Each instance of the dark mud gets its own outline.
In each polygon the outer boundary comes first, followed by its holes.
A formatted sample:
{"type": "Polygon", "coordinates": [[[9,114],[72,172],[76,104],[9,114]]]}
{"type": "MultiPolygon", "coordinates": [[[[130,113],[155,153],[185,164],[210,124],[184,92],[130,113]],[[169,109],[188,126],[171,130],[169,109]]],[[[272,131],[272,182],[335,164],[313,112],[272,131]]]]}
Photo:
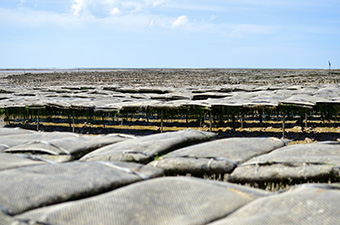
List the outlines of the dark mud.
{"type": "Polygon", "coordinates": [[[47,86],[70,85],[82,85],[109,84],[125,87],[133,86],[136,87],[144,86],[155,87],[176,87],[195,86],[206,87],[219,85],[232,84],[272,85],[293,84],[299,85],[322,84],[329,84],[340,83],[340,70],[328,70],[274,69],[126,69],[122,70],[114,70],[110,71],[106,70],[74,72],[36,73],[28,73],[13,75],[9,75],[1,80],[9,85],[47,86]]]}

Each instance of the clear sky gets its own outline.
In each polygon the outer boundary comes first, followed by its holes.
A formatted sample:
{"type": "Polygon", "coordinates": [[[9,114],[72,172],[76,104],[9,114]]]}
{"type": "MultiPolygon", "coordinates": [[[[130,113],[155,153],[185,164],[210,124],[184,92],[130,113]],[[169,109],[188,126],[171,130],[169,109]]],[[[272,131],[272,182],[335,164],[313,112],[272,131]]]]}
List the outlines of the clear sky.
{"type": "Polygon", "coordinates": [[[279,68],[318,68],[327,69],[329,59],[333,68],[340,68],[340,0],[0,0],[0,68],[77,68],[81,67],[130,68],[279,68]]]}

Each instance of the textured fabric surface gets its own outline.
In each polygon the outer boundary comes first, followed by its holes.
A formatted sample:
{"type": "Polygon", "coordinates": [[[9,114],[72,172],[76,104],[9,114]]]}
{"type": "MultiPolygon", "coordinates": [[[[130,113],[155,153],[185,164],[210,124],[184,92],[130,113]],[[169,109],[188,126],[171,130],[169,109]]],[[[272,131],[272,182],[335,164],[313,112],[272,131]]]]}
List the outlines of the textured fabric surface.
{"type": "Polygon", "coordinates": [[[166,157],[174,157],[191,156],[205,158],[210,158],[219,157],[226,158],[233,161],[238,164],[243,162],[255,156],[267,153],[284,146],[285,144],[282,140],[275,138],[227,138],[225,139],[217,140],[188,147],[177,150],[166,155],[166,157]]]}
{"type": "Polygon", "coordinates": [[[0,225],[44,225],[42,224],[34,221],[24,220],[19,220],[14,218],[10,216],[6,210],[0,205],[0,225]]]}
{"type": "Polygon", "coordinates": [[[4,153],[0,153],[0,171],[3,170],[20,167],[37,165],[44,164],[46,163],[40,160],[35,160],[28,158],[24,156],[20,156],[4,153]]]}
{"type": "Polygon", "coordinates": [[[206,158],[184,157],[168,157],[149,163],[148,165],[155,167],[164,169],[166,175],[184,175],[189,174],[193,176],[198,176],[218,174],[223,174],[232,172],[236,166],[234,162],[224,158],[206,158]]]}
{"type": "Polygon", "coordinates": [[[102,135],[93,136],[76,134],[65,132],[52,132],[48,133],[32,131],[25,131],[21,129],[14,129],[2,128],[0,131],[0,153],[16,153],[30,155],[34,155],[34,158],[40,159],[44,161],[63,162],[78,159],[84,155],[98,148],[125,140],[134,138],[133,136],[116,134],[102,135]]]}
{"type": "Polygon", "coordinates": [[[257,166],[242,166],[235,169],[233,173],[229,176],[227,178],[228,181],[238,183],[264,183],[269,182],[290,184],[310,182],[326,182],[335,180],[340,175],[333,166],[325,165],[307,165],[303,166],[299,165],[295,166],[292,164],[275,164],[267,167],[263,166],[255,167],[257,166]]]}
{"type": "Polygon", "coordinates": [[[5,150],[14,146],[36,141],[49,141],[64,138],[79,137],[79,135],[77,134],[65,132],[53,132],[47,133],[32,131],[28,132],[24,132],[20,129],[17,129],[18,133],[14,132],[9,132],[9,134],[8,135],[0,136],[0,144],[1,148],[0,148],[2,152],[5,150]]]}
{"type": "Polygon", "coordinates": [[[279,162],[288,163],[308,163],[313,164],[313,163],[317,164],[322,163],[329,164],[333,164],[340,165],[340,142],[320,142],[318,143],[306,144],[292,145],[282,148],[262,156],[256,157],[250,160],[246,164],[251,164],[258,163],[260,164],[270,162],[274,162],[281,163],[279,162]]]}
{"type": "Polygon", "coordinates": [[[15,222],[15,219],[10,217],[11,216],[6,215],[1,209],[1,205],[0,207],[0,225],[9,225],[15,222]]]}
{"type": "Polygon", "coordinates": [[[69,155],[84,154],[90,151],[104,146],[122,141],[130,138],[128,136],[120,135],[109,135],[89,136],[84,135],[80,136],[68,137],[60,138],[56,138],[51,135],[51,140],[34,140],[29,141],[23,144],[16,145],[12,147],[5,150],[5,152],[11,153],[12,152],[25,152],[42,153],[54,155],[69,155]]]}
{"type": "Polygon", "coordinates": [[[124,141],[119,143],[106,146],[90,153],[81,158],[81,160],[88,161],[108,160],[119,161],[130,161],[134,162],[147,163],[153,160],[154,157],[164,154],[182,147],[194,144],[200,142],[208,141],[217,134],[212,133],[194,130],[182,130],[175,132],[170,132],[146,136],[131,140],[124,141]]]}
{"type": "Polygon", "coordinates": [[[193,175],[197,175],[201,176],[205,174],[209,174],[228,173],[232,172],[236,165],[253,157],[270,152],[285,145],[283,141],[276,138],[227,138],[225,139],[217,140],[191,146],[174,151],[166,155],[162,158],[149,164],[150,165],[164,169],[166,174],[172,175],[177,174],[185,174],[189,173],[193,175]]]}
{"type": "Polygon", "coordinates": [[[141,180],[162,175],[162,169],[154,168],[138,164],[117,162],[73,162],[71,163],[64,163],[25,167],[0,171],[0,203],[10,215],[18,214],[31,209],[74,199],[78,199],[102,193],[141,180]]]}
{"type": "Polygon", "coordinates": [[[282,182],[280,181],[295,183],[299,183],[311,181],[326,182],[329,180],[334,180],[339,178],[339,174],[335,167],[340,165],[340,145],[330,142],[328,143],[322,143],[304,144],[287,146],[264,155],[252,159],[237,167],[227,179],[229,181],[243,183],[266,182],[282,182]]]}
{"type": "Polygon", "coordinates": [[[1,137],[9,135],[18,135],[23,134],[34,133],[34,131],[22,129],[20,128],[7,128],[1,127],[0,130],[0,135],[1,137]]]}
{"type": "Polygon", "coordinates": [[[254,192],[253,194],[237,189],[236,184],[231,188],[201,179],[196,179],[185,177],[169,177],[167,178],[159,178],[141,182],[124,187],[102,195],[83,200],[56,205],[27,212],[16,217],[17,218],[42,222],[53,225],[58,224],[62,225],[71,224],[153,224],[157,225],[164,224],[168,225],[173,224],[179,225],[184,224],[204,224],[226,216],[240,207],[252,201],[258,197],[254,192]]]}
{"type": "Polygon", "coordinates": [[[211,223],[211,225],[225,225],[229,224],[236,225],[246,224],[253,225],[280,224],[295,225],[328,224],[339,224],[340,206],[340,191],[339,187],[325,186],[302,185],[295,188],[284,193],[258,199],[246,205],[224,219],[211,223]]]}

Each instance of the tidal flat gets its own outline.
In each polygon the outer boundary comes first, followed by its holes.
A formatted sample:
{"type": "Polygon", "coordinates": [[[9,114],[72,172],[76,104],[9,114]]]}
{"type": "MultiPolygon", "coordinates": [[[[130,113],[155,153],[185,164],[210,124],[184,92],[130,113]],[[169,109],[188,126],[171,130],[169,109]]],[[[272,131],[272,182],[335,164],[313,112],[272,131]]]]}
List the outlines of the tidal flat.
{"type": "Polygon", "coordinates": [[[283,224],[335,224],[339,221],[340,173],[340,128],[339,123],[340,101],[340,70],[258,69],[93,69],[50,70],[2,70],[0,78],[0,110],[1,114],[0,145],[0,224],[71,224],[283,224]]]}

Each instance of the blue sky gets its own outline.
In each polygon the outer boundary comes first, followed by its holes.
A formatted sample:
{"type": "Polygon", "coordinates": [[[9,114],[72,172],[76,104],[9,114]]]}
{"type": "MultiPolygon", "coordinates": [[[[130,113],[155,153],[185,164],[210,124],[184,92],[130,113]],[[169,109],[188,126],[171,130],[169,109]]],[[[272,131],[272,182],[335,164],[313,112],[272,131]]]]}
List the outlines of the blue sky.
{"type": "Polygon", "coordinates": [[[333,68],[340,68],[340,0],[212,0],[87,0],[0,0],[0,68],[77,68],[81,67],[132,68],[288,68],[327,68],[330,59],[333,68]]]}

